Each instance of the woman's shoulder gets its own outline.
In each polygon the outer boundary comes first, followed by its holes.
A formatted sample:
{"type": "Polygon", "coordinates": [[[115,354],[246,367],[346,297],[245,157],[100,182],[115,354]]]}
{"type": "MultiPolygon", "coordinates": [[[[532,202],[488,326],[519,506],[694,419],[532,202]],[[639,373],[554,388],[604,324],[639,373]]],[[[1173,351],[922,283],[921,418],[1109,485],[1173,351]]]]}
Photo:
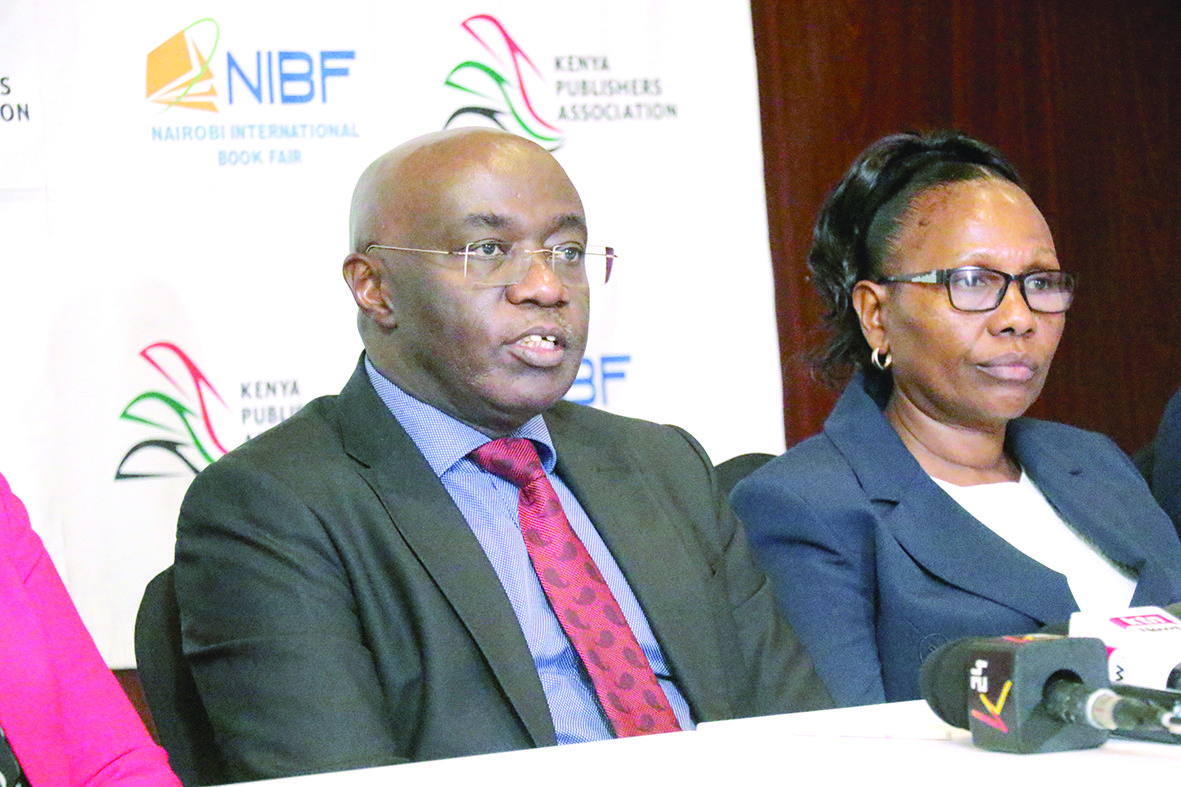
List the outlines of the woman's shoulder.
{"type": "Polygon", "coordinates": [[[1107,436],[1099,432],[1088,430],[1060,422],[1030,417],[1021,417],[1010,422],[1010,430],[1015,430],[1031,435],[1042,436],[1054,436],[1059,439],[1070,440],[1112,442],[1107,436]]]}
{"type": "Polygon", "coordinates": [[[1111,464],[1134,469],[1129,458],[1110,437],[1099,432],[1090,431],[1063,423],[1032,418],[1019,418],[1010,423],[1008,435],[1017,455],[1034,453],[1054,455],[1082,465],[1106,465],[1111,464]]]}
{"type": "Polygon", "coordinates": [[[860,509],[868,504],[854,471],[842,454],[822,432],[805,440],[764,464],[736,485],[730,499],[735,509],[744,520],[758,516],[760,512],[773,512],[781,516],[788,510],[797,516],[809,512],[816,518],[830,520],[843,519],[838,512],[852,508],[860,509]]]}
{"type": "Polygon", "coordinates": [[[746,482],[784,484],[794,487],[805,487],[815,483],[827,483],[833,476],[848,472],[848,463],[832,442],[823,432],[804,440],[789,448],[782,454],[770,460],[748,477],[746,482]]]}
{"type": "Polygon", "coordinates": [[[1113,499],[1122,498],[1125,505],[1146,505],[1150,508],[1156,507],[1146,482],[1128,455],[1107,435],[1055,422],[1024,418],[1010,424],[1009,439],[1012,453],[1038,485],[1051,484],[1084,483],[1092,493],[1101,488],[1113,499]]]}

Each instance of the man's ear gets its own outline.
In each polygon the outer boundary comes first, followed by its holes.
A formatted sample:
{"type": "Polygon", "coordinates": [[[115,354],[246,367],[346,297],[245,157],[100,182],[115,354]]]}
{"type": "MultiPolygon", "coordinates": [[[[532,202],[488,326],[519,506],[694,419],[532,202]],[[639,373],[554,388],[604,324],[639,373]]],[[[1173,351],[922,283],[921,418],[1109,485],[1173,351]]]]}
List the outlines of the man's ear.
{"type": "Polygon", "coordinates": [[[351,291],[358,307],[368,318],[381,327],[388,329],[396,328],[396,315],[394,310],[392,294],[384,265],[377,259],[369,255],[353,252],[346,257],[342,269],[343,276],[351,291]]]}
{"type": "Polygon", "coordinates": [[[884,304],[888,297],[886,288],[880,284],[866,280],[856,282],[851,295],[852,306],[858,315],[862,332],[871,348],[889,351],[889,344],[883,314],[884,304]]]}

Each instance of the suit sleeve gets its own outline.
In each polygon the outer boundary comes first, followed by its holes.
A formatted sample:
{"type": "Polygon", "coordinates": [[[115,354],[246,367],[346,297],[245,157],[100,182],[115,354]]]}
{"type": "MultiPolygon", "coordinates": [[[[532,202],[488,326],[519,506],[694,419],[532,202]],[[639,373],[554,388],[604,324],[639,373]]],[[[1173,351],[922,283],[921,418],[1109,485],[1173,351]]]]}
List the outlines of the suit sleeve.
{"type": "MultiPolygon", "coordinates": [[[[814,669],[812,661],[800,640],[776,607],[773,590],[765,575],[753,562],[745,533],[726,500],[715,492],[718,556],[715,573],[722,578],[727,598],[723,601],[731,612],[742,659],[742,672],[736,692],[741,715],[764,715],[832,708],[832,700],[814,669]]],[[[704,451],[690,435],[682,432],[707,467],[713,467],[704,451]]]]}
{"type": "Polygon", "coordinates": [[[232,780],[248,780],[404,762],[404,750],[394,735],[372,657],[364,640],[347,571],[313,505],[279,480],[230,456],[211,466],[194,481],[181,509],[175,572],[185,651],[232,780]]]}
{"type": "Polygon", "coordinates": [[[872,525],[867,512],[808,502],[769,466],[737,485],[730,499],[745,527],[757,562],[764,568],[774,587],[778,603],[815,661],[816,669],[838,705],[845,706],[885,702],[880,659],[875,636],[875,564],[873,556],[872,525]]]}
{"type": "Polygon", "coordinates": [[[722,515],[729,533],[729,544],[726,551],[728,584],[731,590],[737,623],[745,643],[754,700],[753,715],[765,715],[833,708],[833,699],[815,670],[813,661],[799,637],[776,607],[776,601],[771,583],[753,564],[746,540],[736,518],[727,511],[722,515]]]}
{"type": "Polygon", "coordinates": [[[60,744],[59,757],[42,749],[29,752],[21,724],[8,729],[10,742],[32,784],[61,782],[68,776],[72,783],[94,785],[118,784],[133,787],[160,787],[180,784],[168,767],[165,752],[151,740],[140,718],[98,652],[39,537],[31,530],[23,504],[10,493],[6,481],[0,476],[0,539],[10,563],[4,568],[15,572],[24,593],[5,593],[6,616],[12,619],[28,618],[29,623],[20,642],[20,657],[47,656],[48,664],[16,664],[6,661],[0,668],[42,680],[46,689],[24,713],[59,714],[58,718],[41,718],[36,724],[42,731],[55,730],[60,744]],[[28,604],[26,609],[11,609],[12,604],[28,604]]]}

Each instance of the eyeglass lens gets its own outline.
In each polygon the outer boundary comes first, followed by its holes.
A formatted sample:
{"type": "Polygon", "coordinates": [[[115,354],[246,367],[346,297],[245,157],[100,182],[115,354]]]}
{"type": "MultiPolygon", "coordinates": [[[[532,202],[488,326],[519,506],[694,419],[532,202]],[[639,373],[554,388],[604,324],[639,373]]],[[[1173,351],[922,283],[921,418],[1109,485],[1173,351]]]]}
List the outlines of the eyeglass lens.
{"type": "Polygon", "coordinates": [[[1074,280],[1070,274],[1060,271],[1037,271],[1015,276],[1007,276],[1000,272],[983,269],[955,270],[947,280],[948,291],[953,307],[965,311],[987,311],[997,308],[1003,299],[1011,280],[1017,282],[1030,309],[1041,312],[1054,313],[1066,311],[1073,300],[1074,280]]]}
{"type": "Polygon", "coordinates": [[[584,288],[605,284],[608,280],[614,263],[615,255],[612,247],[584,249],[580,246],[559,246],[549,249],[521,250],[496,243],[468,244],[464,252],[465,275],[471,282],[488,286],[509,286],[525,279],[533,265],[540,262],[550,269],[566,286],[584,288]]]}

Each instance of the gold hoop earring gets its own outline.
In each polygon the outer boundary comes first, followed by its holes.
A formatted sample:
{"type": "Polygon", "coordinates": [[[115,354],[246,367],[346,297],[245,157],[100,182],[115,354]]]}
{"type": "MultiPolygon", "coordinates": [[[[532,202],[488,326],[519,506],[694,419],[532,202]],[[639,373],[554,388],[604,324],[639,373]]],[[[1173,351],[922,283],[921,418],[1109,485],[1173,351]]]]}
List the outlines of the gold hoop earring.
{"type": "Polygon", "coordinates": [[[871,352],[871,362],[874,367],[881,371],[887,371],[892,365],[892,356],[888,349],[874,348],[871,352]]]}

